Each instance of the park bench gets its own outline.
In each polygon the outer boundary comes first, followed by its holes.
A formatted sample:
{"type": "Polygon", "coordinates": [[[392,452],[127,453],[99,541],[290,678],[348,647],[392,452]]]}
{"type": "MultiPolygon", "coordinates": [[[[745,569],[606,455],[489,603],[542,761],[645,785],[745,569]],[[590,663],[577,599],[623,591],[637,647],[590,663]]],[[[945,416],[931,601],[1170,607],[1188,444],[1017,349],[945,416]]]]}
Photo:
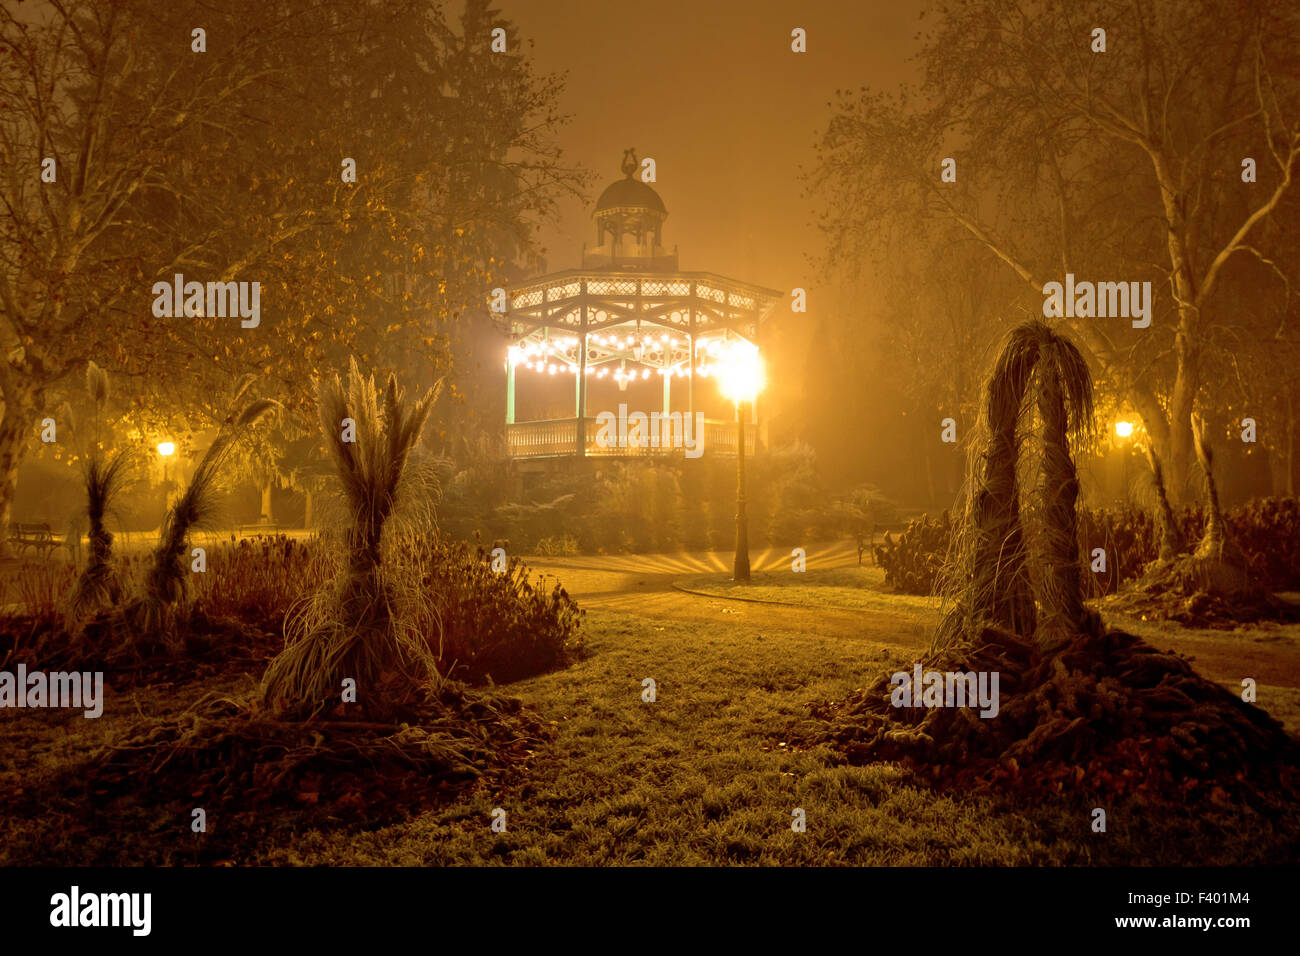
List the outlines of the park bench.
{"type": "Polygon", "coordinates": [[[273,535],[278,534],[285,530],[283,526],[277,523],[265,522],[258,522],[250,524],[243,524],[238,526],[237,530],[239,537],[262,535],[273,535]]]}
{"type": "Polygon", "coordinates": [[[876,565],[874,554],[872,550],[875,530],[875,526],[873,523],[870,531],[860,531],[856,533],[857,542],[858,565],[861,566],[864,553],[871,557],[871,565],[876,565]]]}
{"type": "Polygon", "coordinates": [[[20,552],[24,552],[28,548],[32,548],[43,554],[62,544],[62,540],[52,532],[51,526],[47,523],[12,523],[10,540],[20,552]]]}

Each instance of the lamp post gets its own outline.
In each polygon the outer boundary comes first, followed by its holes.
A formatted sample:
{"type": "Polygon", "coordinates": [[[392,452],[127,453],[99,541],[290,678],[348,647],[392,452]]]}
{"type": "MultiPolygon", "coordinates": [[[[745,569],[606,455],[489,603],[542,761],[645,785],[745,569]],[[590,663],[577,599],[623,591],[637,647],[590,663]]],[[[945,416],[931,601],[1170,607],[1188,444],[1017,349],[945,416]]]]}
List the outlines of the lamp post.
{"type": "Polygon", "coordinates": [[[736,546],[733,573],[733,580],[738,583],[749,583],[751,575],[748,548],[748,526],[746,508],[745,463],[745,407],[754,401],[764,384],[764,371],[757,347],[749,343],[741,341],[732,344],[718,364],[717,375],[723,395],[735,403],[737,424],[737,487],[736,546]]]}
{"type": "Polygon", "coordinates": [[[166,487],[169,477],[169,458],[175,453],[175,443],[168,441],[158,444],[157,449],[158,454],[162,457],[164,468],[163,483],[166,487]]]}

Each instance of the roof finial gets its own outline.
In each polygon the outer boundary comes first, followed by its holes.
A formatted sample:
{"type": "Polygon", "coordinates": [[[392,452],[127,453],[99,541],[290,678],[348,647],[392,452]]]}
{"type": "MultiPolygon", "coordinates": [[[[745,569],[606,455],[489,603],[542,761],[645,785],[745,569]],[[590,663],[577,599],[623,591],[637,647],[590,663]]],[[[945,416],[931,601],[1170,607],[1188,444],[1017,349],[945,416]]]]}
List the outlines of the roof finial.
{"type": "Polygon", "coordinates": [[[627,179],[632,179],[635,173],[639,167],[639,163],[635,147],[625,149],[621,167],[627,179]]]}

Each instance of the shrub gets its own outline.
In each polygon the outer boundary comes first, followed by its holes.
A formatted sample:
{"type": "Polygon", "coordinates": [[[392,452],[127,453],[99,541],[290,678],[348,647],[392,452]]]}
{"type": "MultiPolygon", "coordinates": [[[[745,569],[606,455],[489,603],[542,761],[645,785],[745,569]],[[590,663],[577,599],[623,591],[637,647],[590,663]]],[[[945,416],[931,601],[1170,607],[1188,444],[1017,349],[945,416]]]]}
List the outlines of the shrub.
{"type": "MultiPolygon", "coordinates": [[[[1151,512],[1131,507],[1118,509],[1080,509],[1078,514],[1079,544],[1083,562],[1085,591],[1092,597],[1114,593],[1126,582],[1136,580],[1159,555],[1159,532],[1151,512]],[[1106,552],[1106,572],[1091,572],[1091,553],[1098,547],[1106,552]]],[[[1300,500],[1293,498],[1257,499],[1225,513],[1228,532],[1240,549],[1252,578],[1260,585],[1271,590],[1300,590],[1300,500]]],[[[925,517],[912,522],[896,541],[887,535],[885,545],[875,547],[876,560],[886,572],[886,583],[906,593],[933,594],[948,547],[950,531],[941,521],[925,517]]],[[[1206,521],[1201,509],[1185,508],[1175,515],[1185,541],[1196,541],[1203,535],[1206,521]]]]}
{"type": "Polygon", "coordinates": [[[282,628],[288,607],[303,593],[324,584],[322,563],[313,559],[312,546],[280,535],[226,542],[207,550],[208,572],[197,577],[195,608],[210,617],[230,617],[277,632],[282,628]]]}
{"type": "MultiPolygon", "coordinates": [[[[520,500],[507,501],[506,485],[482,459],[461,472],[448,460],[439,461],[440,479],[449,491],[439,505],[439,526],[453,539],[469,541],[477,531],[485,539],[506,538],[517,552],[536,550],[543,539],[572,535],[581,551],[594,554],[630,551],[641,553],[730,548],[735,540],[736,460],[706,455],[702,459],[664,458],[601,461],[595,473],[559,473],[546,476],[520,500]]],[[[774,448],[747,461],[747,491],[751,541],[755,546],[807,544],[810,538],[842,535],[844,515],[817,480],[813,452],[806,446],[798,444],[774,448]]]]}
{"type": "Polygon", "coordinates": [[[903,593],[925,595],[934,593],[948,551],[953,529],[949,514],[945,511],[939,520],[924,515],[911,521],[896,541],[887,531],[881,544],[874,548],[875,562],[885,571],[885,584],[903,593]]]}
{"type": "Polygon", "coordinates": [[[579,550],[578,541],[569,534],[564,534],[556,536],[548,536],[538,541],[534,552],[540,556],[557,557],[566,557],[576,555],[579,550]]]}
{"type": "Polygon", "coordinates": [[[489,526],[494,535],[508,540],[516,551],[526,552],[535,550],[543,539],[553,539],[563,534],[565,529],[572,526],[570,514],[573,509],[575,496],[571,492],[548,501],[519,503],[506,505],[494,511],[489,526]]]}
{"type": "Polygon", "coordinates": [[[1248,568],[1261,583],[1276,590],[1300,590],[1300,498],[1267,498],[1252,501],[1240,508],[1229,511],[1226,517],[1229,531],[1245,556],[1248,568]]]}
{"type": "Polygon", "coordinates": [[[549,591],[542,580],[532,583],[527,567],[517,558],[510,558],[505,572],[492,571],[490,557],[481,546],[420,542],[412,559],[423,563],[421,595],[426,604],[420,630],[436,642],[441,629],[440,643],[432,648],[442,674],[474,683],[512,681],[557,667],[579,652],[582,644],[581,625],[584,614],[557,581],[549,591]]]}

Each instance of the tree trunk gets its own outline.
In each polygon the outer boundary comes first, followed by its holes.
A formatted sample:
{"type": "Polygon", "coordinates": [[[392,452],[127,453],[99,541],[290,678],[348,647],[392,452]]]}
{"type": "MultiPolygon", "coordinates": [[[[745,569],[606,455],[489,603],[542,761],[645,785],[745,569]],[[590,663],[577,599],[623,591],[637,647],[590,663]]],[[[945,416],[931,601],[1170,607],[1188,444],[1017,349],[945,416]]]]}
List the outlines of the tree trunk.
{"type": "Polygon", "coordinates": [[[1199,384],[1199,367],[1197,342],[1200,320],[1200,292],[1194,279],[1189,249],[1195,247],[1185,212],[1187,197],[1163,152],[1153,149],[1150,154],[1160,191],[1167,227],[1167,246],[1171,268],[1172,291],[1177,308],[1178,325],[1175,337],[1176,375],[1169,408],[1169,446],[1165,457],[1167,489],[1175,505],[1188,504],[1194,497],[1191,486],[1191,466],[1195,454],[1191,420],[1199,384]]]}
{"type": "Polygon", "coordinates": [[[19,466],[27,451],[27,420],[16,402],[6,401],[4,411],[0,416],[0,558],[12,558],[13,554],[10,538],[10,530],[12,519],[12,507],[16,491],[19,466]]]}
{"type": "Polygon", "coordinates": [[[269,481],[261,488],[261,511],[259,520],[269,524],[273,522],[272,501],[272,485],[269,481]]]}
{"type": "Polygon", "coordinates": [[[311,490],[305,491],[304,518],[304,530],[310,530],[312,526],[312,522],[313,500],[311,490]]]}
{"type": "Polygon", "coordinates": [[[1191,421],[1196,396],[1199,386],[1199,371],[1195,356],[1184,332],[1180,330],[1176,348],[1178,359],[1177,371],[1170,403],[1168,465],[1167,477],[1168,489],[1175,506],[1195,503],[1198,498],[1193,480],[1192,465],[1195,455],[1191,421]]]}

